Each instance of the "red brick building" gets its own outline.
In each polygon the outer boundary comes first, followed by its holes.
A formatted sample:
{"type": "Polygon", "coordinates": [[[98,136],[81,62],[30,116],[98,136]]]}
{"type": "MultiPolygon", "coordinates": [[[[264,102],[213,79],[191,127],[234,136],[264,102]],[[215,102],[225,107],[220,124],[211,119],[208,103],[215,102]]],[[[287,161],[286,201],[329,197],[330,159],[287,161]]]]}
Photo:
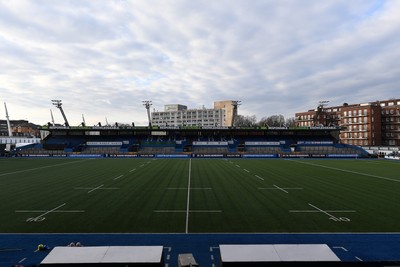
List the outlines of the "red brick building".
{"type": "Polygon", "coordinates": [[[377,146],[381,145],[390,146],[400,146],[400,99],[392,99],[359,104],[350,104],[345,103],[340,106],[328,107],[324,106],[320,106],[315,109],[304,112],[295,113],[296,122],[296,126],[300,127],[321,126],[338,126],[342,127],[340,134],[340,139],[342,143],[363,146],[377,146]]]}

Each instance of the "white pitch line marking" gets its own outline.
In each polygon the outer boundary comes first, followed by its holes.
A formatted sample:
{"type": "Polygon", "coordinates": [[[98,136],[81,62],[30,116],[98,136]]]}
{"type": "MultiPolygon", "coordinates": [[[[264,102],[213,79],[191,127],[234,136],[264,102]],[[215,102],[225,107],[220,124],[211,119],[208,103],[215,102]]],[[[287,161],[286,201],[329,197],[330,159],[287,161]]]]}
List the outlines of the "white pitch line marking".
{"type": "MultiPolygon", "coordinates": [[[[212,188],[190,188],[190,190],[212,190],[212,188]]],[[[188,188],[167,188],[167,190],[188,190],[188,188]]]]}
{"type": "Polygon", "coordinates": [[[125,175],[121,175],[119,176],[114,178],[113,180],[117,180],[123,177],[125,175]]]}
{"type": "MultiPolygon", "coordinates": [[[[84,210],[57,210],[53,211],[53,213],[82,213],[86,211],[84,210]]],[[[45,210],[17,210],[14,212],[19,213],[42,213],[47,211],[45,210]]]]}
{"type": "MultiPolygon", "coordinates": [[[[78,190],[92,190],[96,188],[91,187],[77,187],[73,189],[78,190]]],[[[106,187],[108,188],[104,187],[102,187],[95,190],[117,190],[121,188],[109,187],[111,188],[106,187]]]]}
{"type": "Polygon", "coordinates": [[[36,217],[32,218],[32,221],[37,221],[42,218],[44,219],[44,216],[50,213],[55,211],[60,208],[66,205],[66,203],[64,203],[60,205],[48,211],[47,211],[44,213],[36,217]]]}
{"type": "Polygon", "coordinates": [[[190,193],[191,175],[191,160],[190,158],[189,165],[188,181],[187,198],[186,216],[186,222],[185,233],[188,233],[189,220],[189,216],[190,200],[190,193]]]}
{"type": "Polygon", "coordinates": [[[248,173],[250,172],[250,171],[246,169],[243,170],[248,173]]]}
{"type": "Polygon", "coordinates": [[[280,190],[286,193],[290,193],[286,190],[303,190],[303,188],[285,188],[274,185],[273,186],[275,187],[271,188],[257,188],[260,190],[280,190]]]}
{"type": "Polygon", "coordinates": [[[234,165],[239,168],[240,168],[240,165],[236,165],[238,164],[234,165]]]}
{"type": "Polygon", "coordinates": [[[342,249],[344,251],[348,252],[348,250],[346,248],[337,246],[335,247],[335,246],[331,248],[338,249],[342,249]]]}
{"type": "Polygon", "coordinates": [[[103,184],[99,186],[94,188],[87,192],[90,193],[94,191],[99,189],[105,185],[103,184]]]}
{"type": "Polygon", "coordinates": [[[132,172],[136,170],[136,167],[135,169],[132,169],[128,172],[132,172]]]}
{"type": "Polygon", "coordinates": [[[4,173],[0,174],[0,176],[10,175],[20,173],[32,171],[37,170],[48,168],[60,166],[70,164],[80,163],[84,161],[91,160],[93,159],[84,159],[86,160],[75,161],[63,163],[51,165],[45,166],[34,168],[33,168],[22,170],[6,173],[4,173]]]}
{"type": "MultiPolygon", "coordinates": [[[[155,210],[152,212],[159,213],[186,213],[189,211],[185,210],[155,210]]],[[[220,213],[223,211],[219,210],[190,210],[189,213],[220,213]]]]}
{"type": "Polygon", "coordinates": [[[355,258],[359,261],[363,262],[361,261],[364,261],[360,258],[356,256],[355,258]]]}
{"type": "Polygon", "coordinates": [[[314,166],[330,169],[339,171],[351,173],[359,175],[362,175],[375,178],[391,181],[396,182],[400,182],[400,180],[389,178],[381,176],[368,174],[366,173],[362,173],[354,171],[348,170],[332,167],[321,165],[313,163],[306,162],[295,160],[290,160],[293,162],[309,165],[314,166]]]}
{"type": "MultiPolygon", "coordinates": [[[[293,213],[319,213],[322,211],[316,210],[291,210],[288,212],[293,213]]],[[[325,210],[325,212],[334,213],[353,213],[357,211],[352,210],[325,210]]]]}
{"type": "Polygon", "coordinates": [[[210,252],[213,252],[214,249],[219,249],[219,247],[210,247],[210,252]]]}
{"type": "Polygon", "coordinates": [[[282,188],[278,186],[274,185],[273,186],[279,190],[280,190],[288,194],[289,192],[282,188]]]}
{"type": "Polygon", "coordinates": [[[255,175],[255,177],[261,180],[263,180],[265,179],[257,175],[255,175]]]}
{"type": "Polygon", "coordinates": [[[141,165],[140,166],[140,167],[144,167],[144,164],[143,164],[141,165]]]}
{"type": "Polygon", "coordinates": [[[329,217],[328,219],[337,222],[341,221],[342,222],[348,222],[352,221],[348,218],[344,217],[336,217],[331,214],[332,213],[352,212],[357,212],[353,210],[337,210],[335,211],[323,210],[310,203],[307,204],[315,209],[315,211],[311,210],[312,211],[306,210],[302,210],[304,211],[298,210],[292,210],[288,212],[319,212],[323,213],[329,217]]]}

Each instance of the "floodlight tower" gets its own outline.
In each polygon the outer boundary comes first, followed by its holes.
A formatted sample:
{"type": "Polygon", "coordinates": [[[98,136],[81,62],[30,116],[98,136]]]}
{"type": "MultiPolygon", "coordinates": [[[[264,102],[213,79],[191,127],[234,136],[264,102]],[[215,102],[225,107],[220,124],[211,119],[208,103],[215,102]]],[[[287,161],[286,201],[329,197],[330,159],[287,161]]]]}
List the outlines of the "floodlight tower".
{"type": "Polygon", "coordinates": [[[55,123],[52,111],[50,108],[51,119],[52,123],[52,126],[55,126],[55,123]]]}
{"type": "Polygon", "coordinates": [[[238,114],[238,106],[242,105],[241,104],[241,101],[233,100],[232,102],[233,110],[232,119],[232,123],[231,125],[232,127],[236,125],[236,122],[238,114]]]}
{"type": "Polygon", "coordinates": [[[85,127],[86,126],[85,117],[84,119],[84,114],[82,114],[82,126],[85,127]]]}
{"type": "Polygon", "coordinates": [[[62,108],[62,100],[51,100],[53,104],[54,105],[58,108],[59,108],[63,117],[65,122],[65,126],[69,127],[69,124],[65,114],[62,108]]]}
{"type": "Polygon", "coordinates": [[[12,132],[10,122],[7,108],[6,103],[5,101],[4,103],[5,109],[7,122],[8,132],[8,133],[10,137],[12,136],[12,132]]]}
{"type": "Polygon", "coordinates": [[[150,108],[152,104],[152,101],[142,101],[142,102],[145,107],[147,111],[148,118],[149,124],[150,129],[151,127],[151,121],[150,108]]]}

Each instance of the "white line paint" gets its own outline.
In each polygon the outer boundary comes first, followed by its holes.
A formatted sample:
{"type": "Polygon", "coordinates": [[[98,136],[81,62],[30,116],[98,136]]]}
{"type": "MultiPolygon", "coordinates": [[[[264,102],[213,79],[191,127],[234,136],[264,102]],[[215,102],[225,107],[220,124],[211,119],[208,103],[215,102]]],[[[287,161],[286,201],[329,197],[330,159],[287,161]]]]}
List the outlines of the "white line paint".
{"type": "Polygon", "coordinates": [[[55,211],[56,210],[66,205],[66,203],[64,203],[60,205],[55,208],[44,213],[32,219],[36,220],[43,217],[48,214],[55,211]]]}
{"type": "MultiPolygon", "coordinates": [[[[159,213],[188,213],[188,211],[186,210],[155,210],[152,212],[159,213]]],[[[220,213],[223,211],[219,210],[190,210],[189,213],[220,213]]]]}
{"type": "Polygon", "coordinates": [[[131,170],[128,172],[132,172],[136,170],[136,168],[131,170]]]}
{"type": "Polygon", "coordinates": [[[263,180],[265,179],[257,175],[255,175],[255,177],[261,180],[263,180]]]}
{"type": "Polygon", "coordinates": [[[94,188],[87,192],[90,193],[94,191],[99,189],[105,185],[103,184],[99,186],[94,188]]]}
{"type": "Polygon", "coordinates": [[[234,165],[239,168],[240,168],[240,165],[234,165]]]}
{"type": "MultiPolygon", "coordinates": [[[[53,211],[53,213],[81,213],[86,212],[83,210],[57,210],[53,211]]],[[[14,212],[19,213],[42,213],[47,211],[45,210],[17,210],[14,212]]]]}
{"type": "MultiPolygon", "coordinates": [[[[92,187],[77,187],[73,189],[77,190],[91,190],[94,188],[92,187]]],[[[109,187],[104,187],[97,189],[100,190],[116,190],[121,188],[116,188],[112,187],[108,188],[109,187]]]]}
{"type": "Polygon", "coordinates": [[[283,188],[281,187],[277,188],[277,186],[273,185],[276,187],[270,188],[257,188],[260,190],[278,190],[276,189],[283,190],[281,189],[286,190],[303,190],[303,188],[283,188]]]}
{"type": "MultiPolygon", "coordinates": [[[[318,213],[321,211],[317,210],[291,210],[288,212],[295,213],[318,213]]],[[[353,213],[357,211],[353,210],[326,210],[326,212],[333,213],[353,213]]]]}
{"type": "Polygon", "coordinates": [[[246,169],[243,170],[248,173],[250,172],[250,171],[246,169]]]}
{"type": "Polygon", "coordinates": [[[91,159],[87,159],[83,160],[77,161],[63,163],[57,164],[46,166],[34,168],[32,168],[24,170],[17,171],[6,173],[0,174],[0,176],[10,175],[15,174],[26,172],[38,170],[48,168],[60,166],[65,165],[77,163],[81,163],[82,161],[93,160],[91,159]]]}
{"type": "Polygon", "coordinates": [[[273,185],[274,187],[288,194],[289,192],[282,188],[277,186],[278,185],[273,185]]]}
{"type": "Polygon", "coordinates": [[[346,248],[337,246],[335,246],[331,248],[338,249],[342,249],[344,251],[348,252],[348,250],[346,248]]]}
{"type": "MultiPolygon", "coordinates": [[[[212,188],[190,188],[190,190],[212,190],[212,188]]],[[[167,190],[188,190],[188,188],[184,187],[186,188],[167,188],[167,190]]]]}
{"type": "Polygon", "coordinates": [[[330,217],[336,217],[332,215],[328,212],[321,209],[310,203],[308,203],[308,205],[327,215],[330,217]]]}
{"type": "Polygon", "coordinates": [[[191,164],[192,162],[190,158],[189,162],[189,166],[188,181],[187,198],[186,216],[186,224],[185,233],[188,233],[189,220],[189,216],[190,200],[190,194],[191,176],[191,164]]]}
{"type": "Polygon", "coordinates": [[[381,176],[364,173],[349,170],[341,169],[339,168],[326,166],[313,163],[300,161],[296,160],[290,160],[293,162],[304,164],[308,165],[313,166],[335,170],[343,172],[351,173],[359,175],[361,175],[369,177],[381,179],[396,182],[400,182],[400,180],[390,178],[381,176]]]}
{"type": "Polygon", "coordinates": [[[117,180],[123,177],[125,175],[121,175],[119,176],[114,178],[113,180],[117,180]]]}

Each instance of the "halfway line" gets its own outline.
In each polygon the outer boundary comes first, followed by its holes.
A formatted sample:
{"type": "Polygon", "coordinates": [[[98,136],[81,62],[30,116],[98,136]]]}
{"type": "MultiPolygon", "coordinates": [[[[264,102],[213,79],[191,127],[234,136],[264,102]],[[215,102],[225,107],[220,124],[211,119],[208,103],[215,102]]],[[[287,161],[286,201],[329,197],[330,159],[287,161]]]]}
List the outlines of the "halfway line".
{"type": "Polygon", "coordinates": [[[189,161],[189,169],[188,180],[187,197],[186,217],[186,224],[185,233],[188,233],[189,216],[190,198],[190,194],[191,176],[191,158],[189,161]]]}

